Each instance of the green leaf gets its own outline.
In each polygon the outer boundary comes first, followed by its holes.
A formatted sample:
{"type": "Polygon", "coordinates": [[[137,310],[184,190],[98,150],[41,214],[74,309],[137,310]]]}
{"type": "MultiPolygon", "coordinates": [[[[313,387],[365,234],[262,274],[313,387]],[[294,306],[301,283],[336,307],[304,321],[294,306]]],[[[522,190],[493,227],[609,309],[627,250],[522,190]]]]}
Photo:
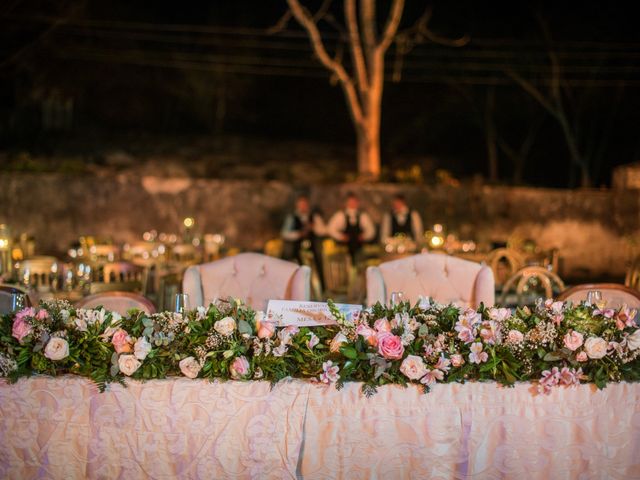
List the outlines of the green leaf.
{"type": "Polygon", "coordinates": [[[354,347],[350,346],[344,346],[340,347],[340,352],[347,358],[352,359],[354,360],[358,358],[358,353],[354,347]]]}
{"type": "Polygon", "coordinates": [[[562,360],[562,357],[560,356],[555,352],[548,352],[543,358],[544,361],[551,362],[562,360]]]}
{"type": "Polygon", "coordinates": [[[252,334],[252,329],[250,324],[245,320],[239,320],[238,325],[238,329],[239,333],[244,334],[252,334]]]}

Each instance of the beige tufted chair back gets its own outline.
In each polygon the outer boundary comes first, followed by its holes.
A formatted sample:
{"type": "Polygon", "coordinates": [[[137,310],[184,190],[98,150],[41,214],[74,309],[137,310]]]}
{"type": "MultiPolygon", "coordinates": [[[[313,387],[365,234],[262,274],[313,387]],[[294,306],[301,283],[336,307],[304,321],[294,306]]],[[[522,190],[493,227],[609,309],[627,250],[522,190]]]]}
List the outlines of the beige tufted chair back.
{"type": "Polygon", "coordinates": [[[425,253],[381,264],[367,269],[367,304],[372,305],[378,302],[387,303],[392,291],[402,291],[406,299],[413,304],[422,296],[431,297],[437,302],[446,304],[451,303],[461,306],[477,307],[482,301],[486,306],[493,306],[495,299],[495,290],[493,273],[489,267],[446,255],[425,253]]]}
{"type": "Polygon", "coordinates": [[[259,310],[266,310],[268,300],[276,299],[308,301],[310,297],[310,268],[257,253],[244,253],[213,262],[189,267],[185,273],[183,281],[183,292],[189,295],[190,308],[207,305],[216,299],[229,297],[240,298],[253,308],[259,310]]]}

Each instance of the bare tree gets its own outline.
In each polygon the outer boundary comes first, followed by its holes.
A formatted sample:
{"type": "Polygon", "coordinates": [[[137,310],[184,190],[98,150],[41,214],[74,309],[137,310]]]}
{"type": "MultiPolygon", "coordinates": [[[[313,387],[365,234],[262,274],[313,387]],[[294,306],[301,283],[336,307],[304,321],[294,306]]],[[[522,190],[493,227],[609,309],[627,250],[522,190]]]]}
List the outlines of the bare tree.
{"type": "MultiPolygon", "coordinates": [[[[328,13],[330,1],[325,1],[317,13],[313,14],[297,0],[287,0],[289,11],[279,23],[284,24],[292,15],[307,32],[314,52],[318,59],[332,74],[343,90],[356,133],[358,169],[361,178],[374,180],[379,178],[381,169],[380,150],[380,137],[381,105],[385,76],[385,55],[397,36],[405,4],[404,0],[393,0],[382,30],[379,34],[375,0],[344,0],[344,20],[346,27],[338,26],[345,34],[345,40],[349,47],[353,73],[348,72],[339,52],[333,56],[329,54],[318,25],[320,20],[326,19],[335,26],[336,22],[328,13]]],[[[427,39],[439,42],[440,37],[430,32],[427,25],[432,12],[429,8],[416,24],[403,35],[403,53],[408,51],[409,39],[427,39]]],[[[449,44],[464,44],[469,40],[464,36],[461,40],[448,41],[449,44]]]]}

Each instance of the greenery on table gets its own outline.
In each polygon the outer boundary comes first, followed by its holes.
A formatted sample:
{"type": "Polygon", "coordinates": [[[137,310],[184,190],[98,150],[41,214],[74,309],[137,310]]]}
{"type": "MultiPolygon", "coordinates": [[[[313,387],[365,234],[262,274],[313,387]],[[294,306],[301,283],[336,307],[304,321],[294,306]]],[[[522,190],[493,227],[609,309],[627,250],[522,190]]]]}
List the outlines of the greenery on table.
{"type": "Polygon", "coordinates": [[[287,377],[307,379],[339,388],[347,381],[362,382],[365,395],[373,394],[378,386],[389,384],[417,384],[426,392],[438,382],[493,381],[512,386],[516,381],[529,381],[540,393],[549,393],[552,387],[591,382],[602,388],[609,382],[640,380],[640,331],[635,322],[635,312],[625,307],[615,310],[583,304],[575,305],[540,300],[533,309],[480,308],[476,310],[438,304],[425,299],[413,306],[406,302],[393,306],[377,305],[348,319],[329,302],[337,325],[308,328],[289,327],[277,328],[260,312],[256,312],[233,298],[180,314],[169,312],[148,315],[140,311],[130,311],[125,317],[102,309],[77,309],[67,302],[44,302],[39,306],[1,317],[0,326],[0,374],[12,381],[35,374],[53,375],[73,374],[91,378],[102,391],[109,382],[123,382],[127,377],[148,380],[175,376],[228,380],[266,380],[275,383],[287,377]]]}

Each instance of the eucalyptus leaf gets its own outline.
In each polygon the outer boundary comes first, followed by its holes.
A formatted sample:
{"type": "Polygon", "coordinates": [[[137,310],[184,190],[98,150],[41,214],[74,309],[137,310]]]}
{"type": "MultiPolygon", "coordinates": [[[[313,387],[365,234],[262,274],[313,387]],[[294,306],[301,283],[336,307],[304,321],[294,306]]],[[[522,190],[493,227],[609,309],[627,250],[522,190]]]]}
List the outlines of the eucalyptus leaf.
{"type": "Polygon", "coordinates": [[[245,320],[240,320],[238,323],[238,329],[239,333],[244,334],[250,334],[252,333],[252,329],[250,324],[245,320]]]}

